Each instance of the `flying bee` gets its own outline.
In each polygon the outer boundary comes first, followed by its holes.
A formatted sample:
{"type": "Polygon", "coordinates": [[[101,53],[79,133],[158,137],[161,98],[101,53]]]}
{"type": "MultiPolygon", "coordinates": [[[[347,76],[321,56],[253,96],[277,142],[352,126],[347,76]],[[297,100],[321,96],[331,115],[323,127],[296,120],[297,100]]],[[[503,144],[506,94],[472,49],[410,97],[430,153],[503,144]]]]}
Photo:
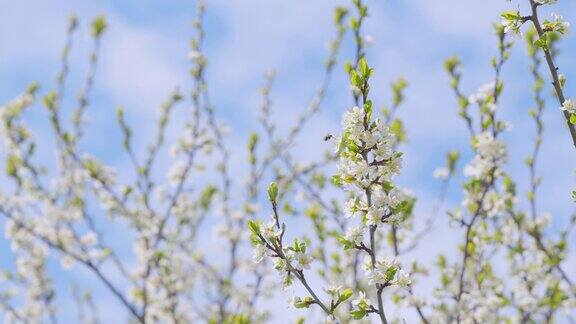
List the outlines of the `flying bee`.
{"type": "Polygon", "coordinates": [[[324,136],[324,141],[326,141],[326,142],[334,138],[333,135],[329,134],[328,134],[324,136]]]}

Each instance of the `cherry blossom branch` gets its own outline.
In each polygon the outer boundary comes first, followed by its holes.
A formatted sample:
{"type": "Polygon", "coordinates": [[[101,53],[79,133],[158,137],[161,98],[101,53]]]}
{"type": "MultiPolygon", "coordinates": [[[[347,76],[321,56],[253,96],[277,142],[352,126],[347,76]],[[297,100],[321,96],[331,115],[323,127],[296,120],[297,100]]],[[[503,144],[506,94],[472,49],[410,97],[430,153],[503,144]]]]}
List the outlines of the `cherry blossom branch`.
{"type": "Polygon", "coordinates": [[[135,306],[131,304],[128,300],[103,272],[100,268],[90,260],[83,257],[67,249],[59,243],[55,243],[51,240],[39,234],[33,229],[15,217],[7,210],[1,207],[0,208],[0,213],[14,222],[19,227],[23,229],[37,239],[49,246],[72,258],[79,263],[82,264],[94,273],[110,291],[127,309],[140,323],[145,323],[144,318],[138,311],[135,306]]]}
{"type": "MultiPolygon", "coordinates": [[[[560,80],[558,73],[558,68],[555,64],[550,49],[546,47],[542,48],[544,53],[546,62],[548,66],[552,80],[553,86],[555,90],[560,106],[563,106],[566,100],[560,80]]],[[[529,0],[531,8],[531,13],[530,20],[533,24],[540,38],[545,37],[545,32],[542,27],[539,20],[538,13],[538,8],[540,4],[533,0],[529,0]]],[[[563,113],[566,120],[567,126],[568,126],[573,144],[576,148],[576,130],[574,126],[570,121],[570,113],[564,109],[563,113]]]]}
{"type": "MultiPolygon", "coordinates": [[[[465,240],[458,278],[458,288],[454,297],[457,302],[460,302],[465,291],[466,275],[468,268],[468,262],[471,256],[471,247],[473,243],[473,231],[475,223],[484,214],[484,202],[491,188],[495,185],[498,167],[498,155],[493,157],[487,156],[483,156],[477,152],[478,156],[482,159],[488,159],[490,164],[492,165],[485,176],[479,179],[481,188],[479,197],[475,199],[475,211],[469,222],[462,221],[465,228],[465,240]]],[[[505,33],[503,27],[497,27],[497,32],[499,43],[499,49],[498,58],[493,61],[493,65],[495,73],[493,91],[486,90],[484,96],[487,97],[480,100],[479,105],[488,105],[493,108],[486,109],[484,114],[480,114],[480,128],[486,132],[490,131],[494,145],[498,145],[495,141],[500,132],[503,130],[503,125],[496,120],[496,107],[502,87],[500,79],[501,70],[503,65],[508,58],[508,53],[507,51],[511,44],[505,42],[505,33]],[[485,117],[488,121],[489,129],[486,128],[485,117]]],[[[459,62],[449,61],[446,67],[448,71],[452,76],[460,74],[455,70],[459,62]]],[[[470,102],[467,97],[465,102],[461,103],[461,115],[471,126],[471,119],[469,122],[467,113],[463,113],[470,102]]],[[[461,323],[461,315],[459,311],[456,317],[456,322],[461,323]]],[[[456,88],[453,82],[453,87],[456,88]]]]}
{"type": "Polygon", "coordinates": [[[286,271],[288,277],[285,280],[285,284],[290,284],[290,276],[294,275],[309,293],[311,300],[304,299],[296,301],[296,307],[308,307],[313,304],[317,305],[329,316],[333,318],[335,308],[339,303],[332,302],[330,308],[322,302],[307,281],[304,273],[304,269],[309,261],[306,260],[306,247],[305,243],[300,243],[296,240],[293,247],[285,248],[283,243],[283,239],[285,232],[286,225],[280,222],[277,206],[278,189],[276,184],[272,183],[269,188],[269,199],[272,205],[273,215],[273,223],[264,229],[256,222],[250,221],[248,225],[252,233],[252,241],[269,251],[272,257],[277,258],[282,261],[282,265],[276,267],[280,271],[286,271]],[[296,254],[300,265],[297,267],[293,265],[291,260],[295,257],[288,257],[285,252],[287,250],[296,254]]]}
{"type": "Polygon", "coordinates": [[[92,25],[93,48],[89,56],[89,68],[83,86],[78,95],[78,105],[76,109],[73,113],[73,126],[74,132],[73,134],[74,142],[77,142],[83,135],[82,119],[86,109],[89,104],[89,96],[93,87],[96,74],[98,59],[100,48],[100,43],[103,32],[107,26],[104,16],[98,16],[93,20],[92,25]]]}

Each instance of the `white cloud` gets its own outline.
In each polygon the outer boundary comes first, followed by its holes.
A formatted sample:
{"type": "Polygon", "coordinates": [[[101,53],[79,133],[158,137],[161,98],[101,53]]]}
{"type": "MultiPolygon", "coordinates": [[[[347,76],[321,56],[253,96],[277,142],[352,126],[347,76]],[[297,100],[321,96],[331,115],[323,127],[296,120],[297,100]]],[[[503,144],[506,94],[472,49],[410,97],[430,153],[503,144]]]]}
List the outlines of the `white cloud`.
{"type": "Polygon", "coordinates": [[[185,38],[179,39],[174,39],[156,30],[132,26],[117,16],[112,16],[110,20],[111,27],[104,41],[102,55],[99,68],[101,73],[99,84],[116,104],[121,104],[141,116],[155,117],[160,103],[166,99],[173,88],[178,85],[183,85],[188,77],[186,56],[187,50],[185,38]]]}
{"type": "Polygon", "coordinates": [[[427,22],[428,26],[444,36],[453,36],[468,40],[471,37],[483,36],[482,39],[487,40],[491,34],[491,23],[500,21],[500,12],[510,6],[505,0],[488,1],[466,0],[447,0],[439,1],[421,0],[419,1],[413,1],[408,4],[414,11],[415,19],[422,19],[427,22]]]}

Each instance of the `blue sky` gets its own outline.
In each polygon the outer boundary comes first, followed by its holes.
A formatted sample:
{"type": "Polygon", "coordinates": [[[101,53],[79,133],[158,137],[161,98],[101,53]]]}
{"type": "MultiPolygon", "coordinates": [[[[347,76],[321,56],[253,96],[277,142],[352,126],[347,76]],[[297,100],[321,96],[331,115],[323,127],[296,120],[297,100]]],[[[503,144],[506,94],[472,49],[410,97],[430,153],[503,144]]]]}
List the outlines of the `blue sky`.
{"type": "MultiPolygon", "coordinates": [[[[110,122],[118,105],[125,107],[129,121],[138,126],[135,130],[140,150],[144,150],[160,104],[177,84],[184,92],[189,86],[187,52],[196,3],[182,0],[162,1],[66,1],[0,0],[0,103],[17,96],[31,81],[40,81],[43,94],[54,86],[53,80],[59,68],[59,53],[64,43],[67,15],[77,13],[81,26],[71,58],[71,77],[67,94],[69,103],[78,90],[87,67],[89,22],[96,14],[105,13],[110,25],[104,37],[93,99],[88,115],[90,122],[85,148],[122,171],[128,165],[119,145],[110,144],[121,135],[115,124],[110,122]]],[[[429,210],[439,185],[431,176],[433,170],[442,164],[445,151],[461,148],[465,160],[471,156],[467,152],[468,136],[463,123],[456,115],[457,108],[443,69],[443,60],[454,53],[463,58],[463,86],[468,93],[491,80],[490,58],[496,53],[496,40],[490,27],[504,8],[516,9],[519,1],[489,0],[388,0],[367,2],[372,12],[365,29],[375,40],[368,52],[368,61],[376,67],[376,73],[372,89],[377,106],[390,102],[389,82],[402,75],[410,83],[400,115],[406,123],[409,143],[402,148],[405,153],[405,167],[399,182],[411,189],[420,197],[419,211],[429,210]]],[[[276,69],[277,79],[272,95],[276,118],[282,120],[281,129],[287,129],[298,113],[306,108],[321,80],[323,62],[327,53],[326,44],[334,33],[331,23],[333,7],[346,1],[208,0],[206,28],[209,86],[218,117],[234,129],[227,141],[236,156],[242,157],[248,131],[260,129],[257,122],[259,95],[264,73],[271,68],[276,69]]],[[[569,194],[575,186],[574,175],[575,155],[555,99],[547,95],[544,144],[538,171],[544,177],[541,189],[541,210],[553,212],[555,227],[564,223],[573,209],[569,194]]],[[[530,91],[532,85],[523,43],[519,41],[503,71],[506,86],[499,113],[513,124],[512,132],[506,135],[510,149],[509,171],[515,177],[523,194],[527,189],[528,173],[522,162],[531,149],[534,127],[526,111],[532,106],[530,91]]],[[[338,133],[341,112],[351,105],[345,75],[340,66],[321,112],[306,129],[294,153],[305,161],[318,157],[323,136],[329,132],[338,133]]],[[[576,37],[571,33],[561,44],[558,65],[568,79],[566,90],[568,96],[576,97],[576,54],[576,37]]],[[[561,0],[553,9],[576,24],[576,1],[561,0]]],[[[43,125],[46,113],[39,109],[30,113],[29,122],[38,126],[39,137],[47,130],[43,125]]],[[[352,58],[351,40],[348,36],[339,63],[352,58]]],[[[5,241],[0,241],[0,266],[6,266],[8,249],[5,241]]],[[[461,197],[454,186],[448,198],[448,205],[455,206],[461,197]]],[[[231,170],[240,177],[244,172],[241,166],[233,166],[231,170]]],[[[49,144],[40,153],[52,156],[49,144]]],[[[443,241],[436,244],[439,250],[451,244],[443,241]]],[[[444,235],[430,238],[434,244],[444,235]]]]}

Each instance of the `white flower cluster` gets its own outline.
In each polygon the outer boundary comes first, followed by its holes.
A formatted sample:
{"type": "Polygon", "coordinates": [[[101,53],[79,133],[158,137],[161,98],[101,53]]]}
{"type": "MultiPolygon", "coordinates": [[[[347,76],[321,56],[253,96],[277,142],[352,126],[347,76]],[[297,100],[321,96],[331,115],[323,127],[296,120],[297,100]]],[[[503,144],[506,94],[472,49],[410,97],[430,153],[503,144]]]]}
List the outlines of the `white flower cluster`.
{"type": "Polygon", "coordinates": [[[0,134],[11,162],[9,171],[21,189],[13,193],[10,199],[0,194],[0,212],[11,219],[5,223],[6,238],[10,240],[16,256],[18,281],[26,285],[19,285],[23,295],[18,297],[22,306],[13,307],[13,315],[26,322],[39,322],[54,310],[51,301],[55,292],[50,279],[45,272],[49,248],[56,251],[62,267],[67,270],[79,263],[90,264],[100,271],[100,267],[113,252],[112,248],[103,246],[86,208],[86,197],[91,191],[107,216],[121,215],[128,219],[138,235],[134,245],[134,250],[138,263],[130,272],[116,261],[106,265],[117,268],[132,282],[144,282],[145,291],[140,287],[126,287],[133,292],[130,301],[136,306],[143,306],[145,295],[147,308],[146,321],[189,322],[187,316],[193,313],[191,306],[181,297],[191,292],[198,276],[192,275],[198,267],[190,249],[192,245],[186,229],[196,215],[197,204],[191,195],[181,195],[172,203],[169,195],[160,186],[152,188],[161,195],[155,195],[160,205],[169,207],[169,213],[178,220],[179,226],[165,226],[161,239],[158,233],[163,219],[147,205],[149,197],[140,192],[134,194],[133,187],[117,185],[115,171],[86,154],[82,154],[73,147],[60,152],[60,173],[53,175],[26,161],[30,152],[26,146],[34,144],[31,133],[19,119],[21,114],[33,101],[32,94],[27,93],[0,108],[0,134]]]}
{"type": "Polygon", "coordinates": [[[521,17],[519,12],[517,11],[515,12],[507,12],[503,14],[502,15],[503,18],[501,23],[504,29],[504,33],[509,33],[517,36],[521,36],[522,34],[521,30],[520,29],[522,25],[521,17]]]}
{"type": "Polygon", "coordinates": [[[490,104],[489,110],[493,112],[496,108],[494,104],[490,100],[494,93],[496,86],[495,82],[490,82],[483,85],[479,87],[477,91],[468,97],[469,103],[474,104],[490,104]]]}
{"type": "Polygon", "coordinates": [[[287,249],[286,254],[287,259],[293,267],[297,270],[310,269],[310,264],[313,260],[312,256],[304,251],[300,250],[298,251],[288,250],[287,249]]]}
{"type": "Polygon", "coordinates": [[[369,284],[374,285],[379,284],[384,286],[391,285],[396,285],[402,287],[410,285],[411,281],[408,273],[401,269],[396,258],[384,258],[376,261],[374,268],[372,270],[371,260],[367,260],[364,265],[369,284]]]}
{"type": "MultiPolygon", "coordinates": [[[[197,278],[198,268],[187,250],[181,250],[174,246],[169,245],[155,249],[147,245],[146,240],[141,237],[133,244],[139,263],[133,275],[134,279],[145,281],[147,310],[146,319],[150,321],[170,322],[176,318],[180,322],[190,322],[189,311],[192,306],[188,301],[177,297],[185,294],[194,288],[197,278]],[[153,270],[148,270],[148,265],[153,262],[158,266],[153,270]]],[[[139,287],[134,287],[131,292],[130,297],[137,305],[144,305],[144,291],[139,287]]]]}
{"type": "Polygon", "coordinates": [[[345,179],[353,178],[355,183],[362,188],[367,188],[375,184],[390,180],[392,176],[398,173],[401,165],[401,157],[394,153],[394,149],[395,139],[385,124],[379,118],[372,122],[364,110],[356,106],[344,113],[342,124],[344,131],[344,135],[341,141],[340,146],[344,145],[347,149],[346,154],[342,154],[342,158],[339,165],[340,175],[345,179]]]}
{"type": "Polygon", "coordinates": [[[253,256],[252,258],[255,263],[261,263],[264,258],[264,257],[268,255],[267,253],[268,249],[262,244],[258,244],[253,247],[253,256]]]}
{"type": "Polygon", "coordinates": [[[503,286],[498,284],[494,284],[490,282],[486,282],[484,287],[478,288],[466,293],[464,293],[460,302],[457,306],[459,313],[463,318],[463,323],[479,323],[498,322],[501,318],[501,314],[503,299],[501,296],[503,295],[503,286]]]}
{"type": "Polygon", "coordinates": [[[387,127],[380,119],[370,121],[370,113],[358,107],[354,107],[344,114],[342,124],[344,132],[339,144],[340,159],[338,172],[335,178],[337,182],[352,186],[351,191],[360,190],[361,194],[351,197],[346,203],[346,211],[348,218],[360,213],[364,216],[365,224],[371,226],[377,225],[383,221],[393,221],[394,209],[407,199],[407,195],[401,190],[392,186],[391,178],[399,172],[402,161],[401,154],[394,151],[395,139],[387,127]],[[366,190],[370,191],[370,202],[364,194],[366,190]]]}
{"type": "MultiPolygon", "coordinates": [[[[504,244],[514,247],[513,253],[508,256],[510,282],[510,300],[526,314],[530,314],[530,318],[538,321],[547,318],[549,309],[541,301],[550,298],[559,298],[557,307],[572,311],[576,300],[570,293],[571,287],[564,282],[551,270],[555,266],[550,264],[550,257],[539,247],[539,243],[532,237],[526,236],[524,230],[530,232],[532,236],[540,236],[551,224],[551,213],[543,213],[534,217],[506,218],[499,230],[504,244]]],[[[512,322],[521,322],[524,318],[519,317],[512,322]]]]}
{"type": "MultiPolygon", "coordinates": [[[[430,318],[432,323],[453,323],[457,322],[466,323],[497,323],[505,321],[502,312],[505,308],[503,306],[506,301],[505,287],[500,279],[490,273],[491,265],[482,260],[477,260],[478,268],[490,270],[481,273],[483,280],[481,285],[477,284],[473,279],[465,280],[464,285],[465,289],[460,297],[456,299],[456,303],[448,302],[443,302],[434,306],[434,311],[430,318]]],[[[459,280],[457,279],[461,270],[458,265],[441,266],[441,274],[444,285],[442,291],[438,291],[434,294],[439,298],[443,298],[447,296],[459,296],[459,280]]],[[[443,265],[447,259],[442,258],[443,265]]]]}
{"type": "MultiPolygon", "coordinates": [[[[352,303],[353,303],[353,305],[357,307],[361,305],[365,305],[369,306],[371,305],[370,301],[366,296],[365,292],[364,291],[360,291],[358,294],[357,298],[354,299],[352,303]]],[[[368,308],[367,306],[366,308],[368,308]]]]}
{"type": "MultiPolygon", "coordinates": [[[[281,230],[276,227],[274,220],[271,220],[268,224],[261,226],[261,234],[264,239],[268,242],[277,242],[281,234],[281,230]]],[[[255,263],[259,263],[263,260],[265,256],[270,256],[273,254],[262,242],[258,242],[258,244],[254,244],[253,251],[253,260],[255,263]]]]}
{"type": "Polygon", "coordinates": [[[493,134],[489,131],[486,131],[476,136],[474,146],[476,150],[476,154],[473,160],[465,167],[464,172],[465,176],[474,178],[481,179],[493,172],[495,172],[498,165],[506,160],[507,154],[505,143],[494,138],[493,134]]]}
{"type": "Polygon", "coordinates": [[[314,259],[311,254],[307,251],[307,244],[296,239],[291,246],[283,246],[281,239],[282,235],[282,231],[273,219],[272,221],[265,225],[254,222],[249,222],[249,226],[252,233],[253,253],[253,262],[259,263],[267,256],[275,257],[275,268],[281,276],[284,287],[289,287],[292,283],[292,276],[294,271],[302,271],[305,269],[310,269],[310,265],[314,259]]]}
{"type": "Polygon", "coordinates": [[[544,30],[547,31],[552,31],[557,32],[561,34],[563,34],[567,33],[570,26],[570,23],[564,20],[563,16],[560,15],[556,13],[552,13],[552,20],[548,20],[544,21],[543,26],[544,30]]]}
{"type": "MultiPolygon", "coordinates": [[[[350,218],[361,215],[361,222],[356,226],[350,227],[339,239],[345,250],[353,248],[366,251],[368,255],[364,267],[368,283],[379,291],[389,286],[407,287],[411,282],[409,276],[399,265],[395,259],[379,259],[375,249],[374,234],[378,226],[383,223],[397,223],[405,218],[408,207],[413,199],[409,193],[395,186],[392,182],[392,178],[399,173],[402,162],[402,155],[396,151],[397,141],[385,123],[379,119],[372,120],[372,103],[365,100],[363,108],[355,107],[344,113],[342,122],[343,132],[338,145],[339,160],[338,173],[333,177],[333,182],[344,187],[350,195],[345,204],[346,217],[350,218]],[[364,242],[364,236],[369,227],[370,234],[370,242],[364,242]]],[[[362,291],[354,303],[349,315],[354,319],[361,319],[375,310],[362,291]]],[[[366,67],[362,68],[363,63],[360,70],[369,71],[366,67]]],[[[365,76],[371,73],[361,73],[365,76]]],[[[401,240],[401,235],[396,238],[401,240]]]]}
{"type": "Polygon", "coordinates": [[[349,228],[346,233],[345,238],[346,240],[351,242],[355,245],[360,245],[362,242],[366,228],[367,227],[362,224],[361,225],[349,228]]]}
{"type": "Polygon", "coordinates": [[[28,322],[41,322],[42,319],[51,312],[50,300],[46,299],[54,294],[54,287],[52,281],[46,272],[47,260],[49,253],[48,247],[37,240],[33,237],[24,229],[14,221],[7,221],[5,230],[6,238],[12,241],[12,249],[16,256],[16,271],[19,282],[24,284],[15,289],[25,289],[25,303],[18,309],[14,310],[19,318],[26,320],[28,322]]]}

